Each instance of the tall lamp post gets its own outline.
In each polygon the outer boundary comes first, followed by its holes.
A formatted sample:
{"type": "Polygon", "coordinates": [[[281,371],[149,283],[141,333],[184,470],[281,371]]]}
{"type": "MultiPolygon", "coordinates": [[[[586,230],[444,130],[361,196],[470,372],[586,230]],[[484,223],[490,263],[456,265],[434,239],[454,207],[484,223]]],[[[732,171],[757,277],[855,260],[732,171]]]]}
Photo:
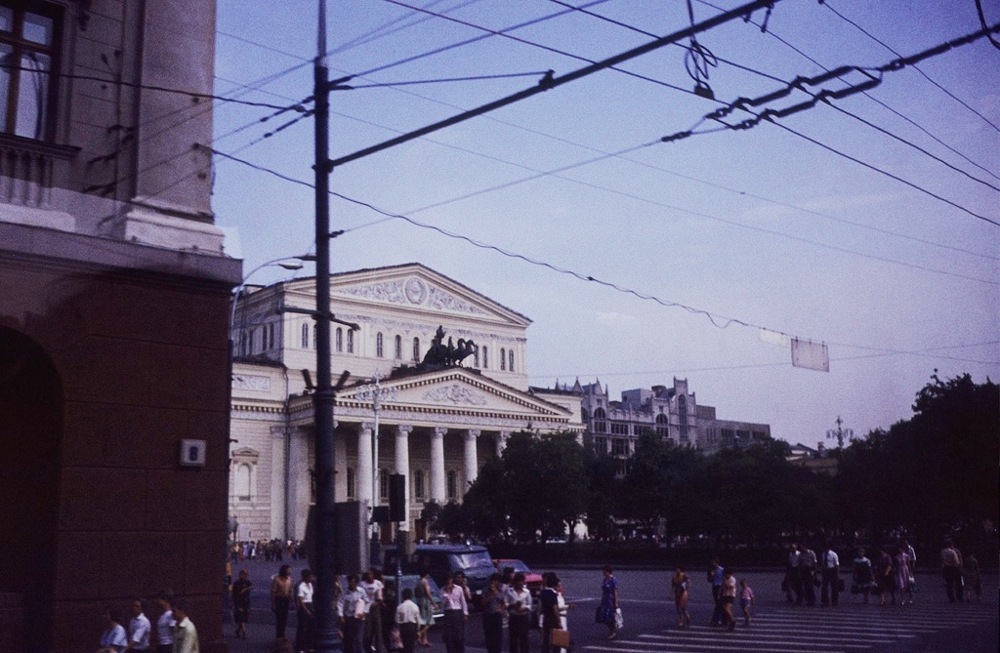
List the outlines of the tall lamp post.
{"type": "MultiPolygon", "coordinates": [[[[373,383],[358,390],[356,397],[363,400],[373,400],[374,427],[372,437],[372,514],[374,518],[376,508],[379,503],[379,469],[378,465],[379,455],[378,445],[379,431],[379,419],[382,401],[397,401],[398,394],[395,388],[385,388],[380,385],[381,374],[376,372],[373,383]]],[[[379,523],[374,521],[371,525],[371,542],[370,557],[373,565],[380,563],[379,523]]]]}

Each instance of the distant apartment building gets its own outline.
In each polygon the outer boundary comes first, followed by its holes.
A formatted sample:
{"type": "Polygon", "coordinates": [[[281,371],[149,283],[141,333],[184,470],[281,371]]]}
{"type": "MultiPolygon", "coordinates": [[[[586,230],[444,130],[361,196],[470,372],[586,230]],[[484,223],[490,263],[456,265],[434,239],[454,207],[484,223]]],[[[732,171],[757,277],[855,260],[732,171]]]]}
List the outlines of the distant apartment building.
{"type": "Polygon", "coordinates": [[[558,385],[553,391],[578,396],[581,402],[581,417],[585,427],[585,440],[598,451],[610,454],[619,460],[619,473],[625,473],[627,458],[634,452],[637,439],[647,431],[677,445],[688,446],[706,454],[713,453],[723,448],[744,446],[771,438],[769,425],[730,420],[717,419],[715,407],[699,405],[694,392],[689,391],[687,380],[674,378],[672,387],[661,385],[623,391],[620,401],[611,400],[607,388],[598,380],[591,384],[558,385]]]}

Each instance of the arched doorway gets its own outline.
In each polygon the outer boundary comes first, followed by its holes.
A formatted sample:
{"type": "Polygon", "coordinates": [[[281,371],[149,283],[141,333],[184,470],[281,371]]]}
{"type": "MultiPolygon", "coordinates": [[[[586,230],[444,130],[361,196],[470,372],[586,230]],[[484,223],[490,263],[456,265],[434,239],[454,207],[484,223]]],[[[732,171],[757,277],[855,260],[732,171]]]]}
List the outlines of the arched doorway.
{"type": "Polygon", "coordinates": [[[0,575],[0,594],[20,595],[23,608],[23,647],[25,651],[47,650],[52,626],[52,602],[55,562],[60,446],[63,418],[63,394],[59,377],[50,358],[38,344],[20,332],[0,326],[0,493],[5,507],[0,513],[0,560],[4,561],[5,572],[0,575]]]}

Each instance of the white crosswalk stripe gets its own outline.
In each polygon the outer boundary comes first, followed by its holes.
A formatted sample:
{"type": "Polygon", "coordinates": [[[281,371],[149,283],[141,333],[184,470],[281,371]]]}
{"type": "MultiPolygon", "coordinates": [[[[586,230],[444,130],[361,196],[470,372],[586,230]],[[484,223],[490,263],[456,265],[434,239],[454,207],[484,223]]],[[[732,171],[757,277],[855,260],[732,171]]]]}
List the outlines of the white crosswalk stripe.
{"type": "Polygon", "coordinates": [[[801,653],[805,651],[820,653],[858,653],[880,646],[905,645],[924,635],[954,630],[996,619],[996,606],[979,604],[883,606],[855,604],[842,605],[835,608],[818,608],[787,606],[771,606],[756,610],[750,626],[744,627],[740,618],[735,632],[703,625],[683,629],[665,628],[657,632],[639,633],[622,632],[616,640],[580,647],[586,651],[597,653],[651,653],[655,651],[683,651],[687,653],[718,653],[722,651],[738,651],[742,653],[801,653]]]}

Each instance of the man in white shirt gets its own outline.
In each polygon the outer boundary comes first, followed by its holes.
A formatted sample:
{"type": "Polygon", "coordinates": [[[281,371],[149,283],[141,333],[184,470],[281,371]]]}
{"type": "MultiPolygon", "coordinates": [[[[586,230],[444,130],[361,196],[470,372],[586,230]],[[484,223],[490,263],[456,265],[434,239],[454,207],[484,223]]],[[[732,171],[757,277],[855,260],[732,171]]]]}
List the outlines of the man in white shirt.
{"type": "Polygon", "coordinates": [[[385,653],[386,649],[384,640],[382,636],[382,613],[384,605],[383,597],[384,583],[376,577],[375,569],[367,571],[364,579],[359,583],[359,587],[366,593],[367,601],[367,607],[363,640],[366,652],[374,649],[377,653],[385,653]]]}
{"type": "Polygon", "coordinates": [[[173,648],[173,630],[176,624],[171,608],[171,604],[173,596],[171,590],[162,590],[156,600],[157,605],[162,612],[157,620],[157,649],[158,653],[171,653],[173,648]]]}
{"type": "Polygon", "coordinates": [[[835,607],[838,605],[839,591],[839,558],[836,552],[828,545],[826,545],[820,559],[820,567],[822,576],[821,597],[821,605],[826,606],[831,605],[835,607]]]}
{"type": "Polygon", "coordinates": [[[446,653],[464,653],[465,647],[465,623],[468,618],[468,605],[466,599],[465,589],[460,585],[455,584],[453,576],[449,576],[445,585],[441,590],[442,603],[444,610],[444,631],[443,636],[446,649],[446,653]]]}
{"type": "Polygon", "coordinates": [[[337,600],[337,614],[343,628],[343,653],[362,653],[363,649],[364,618],[367,612],[367,593],[358,587],[358,577],[355,573],[348,576],[348,587],[337,600]]]}
{"type": "Polygon", "coordinates": [[[528,653],[529,647],[528,638],[530,626],[530,617],[532,605],[532,598],[530,592],[524,587],[525,577],[522,572],[517,572],[514,576],[512,585],[507,588],[504,598],[507,606],[509,618],[509,637],[510,653],[528,653]]]}
{"type": "MultiPolygon", "coordinates": [[[[813,550],[809,548],[805,543],[801,547],[801,554],[799,560],[799,569],[802,586],[803,597],[806,604],[812,607],[815,603],[815,590],[813,582],[817,566],[817,557],[813,550]]],[[[797,600],[797,603],[801,604],[801,600],[797,600]]]]}
{"type": "Polygon", "coordinates": [[[415,646],[419,625],[419,608],[412,599],[413,595],[413,591],[409,588],[404,588],[401,595],[402,601],[396,609],[395,622],[399,630],[403,646],[403,653],[413,653],[415,646]]]}
{"type": "Polygon", "coordinates": [[[132,604],[132,612],[133,616],[129,623],[128,630],[128,644],[125,651],[148,651],[150,647],[150,641],[151,625],[149,619],[144,615],[142,603],[140,599],[135,599],[132,604]]]}
{"type": "Polygon", "coordinates": [[[174,631],[174,636],[173,653],[200,653],[199,641],[196,628],[187,615],[187,604],[185,599],[181,598],[175,600],[172,606],[176,625],[174,631]]]}

